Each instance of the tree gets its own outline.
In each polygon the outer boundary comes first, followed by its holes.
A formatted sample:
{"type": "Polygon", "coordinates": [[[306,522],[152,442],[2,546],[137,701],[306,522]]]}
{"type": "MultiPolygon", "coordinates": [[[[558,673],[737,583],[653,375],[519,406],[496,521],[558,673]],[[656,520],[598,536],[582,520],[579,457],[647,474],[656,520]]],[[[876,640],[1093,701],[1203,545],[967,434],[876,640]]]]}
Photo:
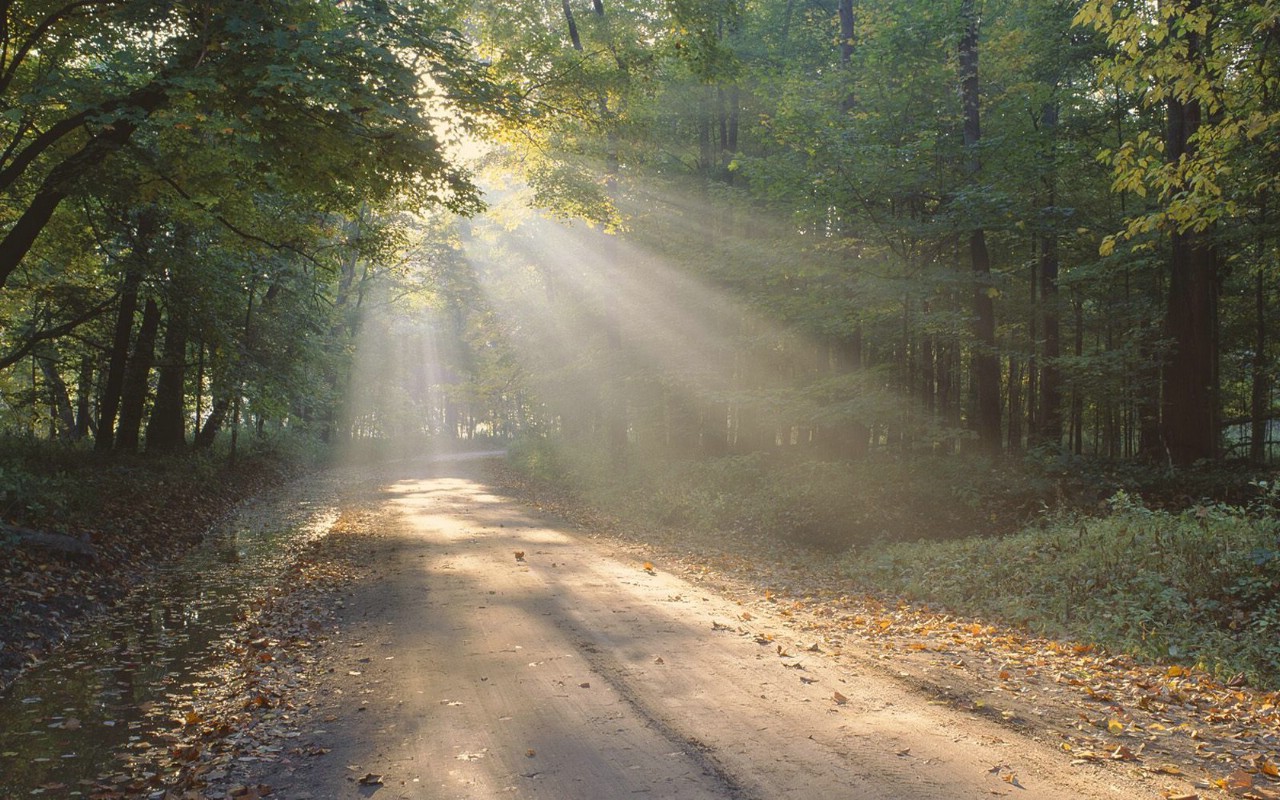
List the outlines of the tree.
{"type": "Polygon", "coordinates": [[[1154,206],[1130,218],[1123,231],[1103,242],[1104,253],[1125,241],[1139,242],[1158,233],[1168,238],[1168,286],[1165,327],[1172,346],[1164,371],[1160,427],[1168,460],[1180,465],[1217,457],[1221,449],[1219,301],[1223,257],[1218,222],[1237,216],[1242,208],[1262,202],[1274,187],[1274,177],[1259,178],[1251,163],[1272,148],[1250,146],[1265,141],[1280,121],[1269,107],[1268,81],[1273,80],[1277,11],[1269,4],[1200,0],[1168,0],[1156,11],[1141,4],[1090,1],[1078,13],[1076,21],[1104,32],[1115,53],[1099,72],[1102,81],[1126,88],[1149,85],[1142,102],[1149,107],[1164,106],[1166,119],[1163,133],[1147,129],[1103,154],[1114,168],[1116,190],[1154,199],[1154,206]],[[1238,184],[1232,176],[1252,176],[1252,185],[1238,184]]]}
{"type": "MultiPolygon", "coordinates": [[[[998,452],[1001,448],[1000,368],[996,351],[994,297],[989,278],[991,271],[991,257],[987,246],[985,229],[976,225],[968,234],[970,265],[974,276],[973,299],[975,350],[971,356],[976,403],[974,424],[980,446],[990,452],[998,452]]],[[[967,172],[972,180],[977,180],[982,169],[978,152],[981,142],[981,99],[979,81],[979,21],[974,0],[963,0],[960,15],[964,31],[959,43],[960,87],[963,110],[963,137],[968,156],[967,172]]]]}

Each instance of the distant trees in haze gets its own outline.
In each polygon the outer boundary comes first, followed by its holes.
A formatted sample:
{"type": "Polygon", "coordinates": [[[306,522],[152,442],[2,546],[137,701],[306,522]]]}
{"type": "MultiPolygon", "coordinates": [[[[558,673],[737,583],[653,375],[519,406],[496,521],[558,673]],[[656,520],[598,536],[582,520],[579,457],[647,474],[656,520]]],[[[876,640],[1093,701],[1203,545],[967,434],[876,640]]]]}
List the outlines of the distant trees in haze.
{"type": "Polygon", "coordinates": [[[166,451],[210,444],[218,430],[245,420],[288,420],[328,436],[376,436],[404,428],[456,435],[539,426],[595,441],[620,457],[636,447],[685,454],[807,447],[830,457],[859,458],[872,450],[1088,453],[1180,465],[1235,456],[1265,461],[1275,412],[1278,128],[1276,93],[1280,8],[1242,0],[1088,0],[810,0],[467,2],[197,4],[11,3],[0,39],[0,417],[7,428],[66,438],[92,437],[100,448],[166,451]],[[519,170],[533,202],[555,215],[589,221],[624,246],[600,247],[598,274],[626,278],[642,252],[734,303],[706,314],[701,328],[723,345],[695,371],[654,360],[615,304],[594,307],[592,286],[508,252],[555,312],[587,330],[575,361],[518,360],[520,330],[503,316],[463,245],[469,232],[398,210],[477,211],[480,195],[449,149],[461,126],[495,144],[489,160],[519,170]],[[387,348],[376,372],[351,360],[360,335],[431,352],[440,365],[427,374],[387,348]],[[395,312],[365,331],[369,303],[393,300],[395,312]]]}

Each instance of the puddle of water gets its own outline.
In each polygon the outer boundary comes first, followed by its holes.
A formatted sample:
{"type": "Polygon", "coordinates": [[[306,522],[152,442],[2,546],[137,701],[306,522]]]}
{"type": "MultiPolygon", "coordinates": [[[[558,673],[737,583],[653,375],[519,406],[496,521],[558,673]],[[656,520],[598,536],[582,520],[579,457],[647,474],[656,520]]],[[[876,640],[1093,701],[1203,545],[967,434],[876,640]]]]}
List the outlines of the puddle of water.
{"type": "Polygon", "coordinates": [[[0,698],[0,798],[41,797],[87,797],[98,780],[122,771],[127,754],[164,741],[176,724],[167,715],[165,702],[200,691],[192,676],[216,662],[214,656],[249,603],[282,572],[302,544],[325,535],[337,515],[334,507],[315,498],[334,495],[315,479],[306,490],[298,484],[246,505],[207,535],[204,543],[182,560],[163,569],[47,660],[14,683],[0,698]]]}

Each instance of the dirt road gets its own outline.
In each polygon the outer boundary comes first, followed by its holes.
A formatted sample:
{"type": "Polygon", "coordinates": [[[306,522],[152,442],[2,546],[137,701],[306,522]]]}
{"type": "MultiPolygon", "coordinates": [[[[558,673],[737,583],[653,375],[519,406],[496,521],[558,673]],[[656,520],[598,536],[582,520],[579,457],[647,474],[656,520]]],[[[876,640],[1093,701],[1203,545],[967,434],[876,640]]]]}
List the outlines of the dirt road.
{"type": "Polygon", "coordinates": [[[1064,798],[1153,798],[1161,795],[1114,764],[1075,764],[1052,743],[1033,740],[1002,724],[933,701],[896,678],[891,665],[794,636],[785,613],[744,607],[550,520],[497,495],[458,467],[394,481],[381,491],[379,522],[360,547],[363,577],[344,593],[335,634],[304,686],[289,756],[237,765],[234,780],[269,785],[280,798],[693,798],[1064,798]]]}

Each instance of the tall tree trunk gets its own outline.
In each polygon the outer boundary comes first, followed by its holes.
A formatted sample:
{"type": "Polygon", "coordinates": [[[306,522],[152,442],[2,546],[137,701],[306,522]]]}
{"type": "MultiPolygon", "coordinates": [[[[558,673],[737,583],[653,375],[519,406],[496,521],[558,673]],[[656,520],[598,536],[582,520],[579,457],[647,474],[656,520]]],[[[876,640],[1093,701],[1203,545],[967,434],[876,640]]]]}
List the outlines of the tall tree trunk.
{"type": "MultiPolygon", "coordinates": [[[[1172,233],[1166,325],[1166,335],[1172,343],[1172,353],[1164,372],[1162,428],[1168,458],[1173,465],[1188,465],[1200,459],[1214,459],[1219,455],[1217,370],[1218,366],[1218,257],[1208,232],[1172,233]]],[[[1198,101],[1172,98],[1167,105],[1166,155],[1172,163],[1196,155],[1192,138],[1201,124],[1201,109],[1198,101]]],[[[1195,58],[1198,38],[1193,34],[1187,37],[1190,57],[1195,58]]]]}
{"type": "Polygon", "coordinates": [[[853,110],[856,104],[856,94],[853,89],[854,77],[851,72],[852,61],[856,46],[856,37],[854,0],[839,0],[838,9],[838,15],[840,32],[839,49],[840,62],[843,68],[848,86],[847,90],[841,100],[840,107],[843,112],[847,113],[853,110]]]}
{"type": "Polygon", "coordinates": [[[193,440],[195,449],[209,449],[216,439],[231,407],[230,395],[215,397],[209,414],[193,440]]]}
{"type": "Polygon", "coordinates": [[[1255,281],[1255,337],[1252,370],[1250,413],[1251,421],[1250,460],[1257,464],[1265,464],[1267,457],[1267,442],[1270,423],[1270,374],[1271,364],[1266,353],[1268,341],[1267,332],[1267,281],[1261,269],[1255,281]]]}
{"type": "Polygon", "coordinates": [[[184,414],[185,394],[186,356],[188,333],[185,310],[176,302],[171,299],[154,402],[146,431],[146,452],[177,452],[186,446],[184,414]]]}
{"type": "Polygon", "coordinates": [[[580,37],[570,3],[570,0],[562,0],[562,8],[567,24],[570,40],[574,50],[581,52],[583,48],[580,37]]]}
{"type": "MultiPolygon", "coordinates": [[[[1073,388],[1071,408],[1071,452],[1076,455],[1083,455],[1084,396],[1082,391],[1078,385],[1073,388]]],[[[1078,363],[1083,356],[1084,327],[1083,300],[1077,288],[1072,301],[1074,316],[1074,348],[1073,353],[1078,363]]]]}
{"type": "Polygon", "coordinates": [[[70,401],[70,395],[65,382],[57,368],[57,361],[53,358],[37,358],[48,389],[52,408],[54,412],[53,419],[57,421],[58,437],[65,442],[76,439],[76,423],[75,414],[70,401]]]}
{"type": "MultiPolygon", "coordinates": [[[[973,304],[975,344],[972,359],[973,380],[976,406],[973,427],[978,435],[979,447],[989,453],[999,452],[1001,443],[1000,386],[1000,368],[995,345],[995,314],[990,281],[991,261],[983,227],[971,229],[969,236],[969,250],[973,280],[973,304]]],[[[963,0],[961,14],[965,26],[959,50],[962,104],[964,115],[964,143],[969,155],[968,172],[971,180],[977,183],[981,166],[978,150],[981,140],[979,74],[979,22],[974,0],[963,0]]]]}
{"type": "Polygon", "coordinates": [[[95,448],[100,451],[108,451],[113,447],[116,418],[119,410],[138,300],[138,291],[141,280],[141,266],[131,264],[124,277],[120,294],[120,302],[110,350],[108,354],[108,365],[106,378],[101,392],[99,417],[95,448]]]}
{"type": "Polygon", "coordinates": [[[1059,118],[1059,108],[1055,103],[1045,103],[1041,113],[1041,123],[1048,141],[1045,155],[1046,165],[1042,180],[1045,186],[1046,210],[1051,212],[1045,220],[1039,244],[1039,279],[1043,325],[1044,343],[1039,382],[1040,406],[1037,425],[1040,441],[1055,446],[1060,446],[1063,432],[1062,405],[1062,388],[1060,372],[1061,340],[1059,285],[1060,260],[1055,214],[1057,189],[1056,182],[1057,165],[1054,148],[1059,118]]]}
{"type": "Polygon", "coordinates": [[[116,450],[136,451],[138,447],[144,410],[148,393],[150,372],[154,358],[155,341],[160,321],[160,310],[154,299],[148,298],[133,351],[127,366],[121,400],[119,423],[116,433],[115,446],[116,450]]]}
{"type": "Polygon", "coordinates": [[[1008,372],[1007,393],[1008,397],[1007,434],[1007,447],[1010,452],[1019,452],[1022,448],[1022,375],[1021,364],[1015,356],[1011,355],[1008,360],[1008,372]]]}
{"type": "Polygon", "coordinates": [[[88,355],[84,355],[81,359],[80,369],[77,386],[77,397],[75,431],[75,439],[80,440],[87,436],[95,428],[91,412],[91,406],[93,391],[94,359],[88,355]]]}

